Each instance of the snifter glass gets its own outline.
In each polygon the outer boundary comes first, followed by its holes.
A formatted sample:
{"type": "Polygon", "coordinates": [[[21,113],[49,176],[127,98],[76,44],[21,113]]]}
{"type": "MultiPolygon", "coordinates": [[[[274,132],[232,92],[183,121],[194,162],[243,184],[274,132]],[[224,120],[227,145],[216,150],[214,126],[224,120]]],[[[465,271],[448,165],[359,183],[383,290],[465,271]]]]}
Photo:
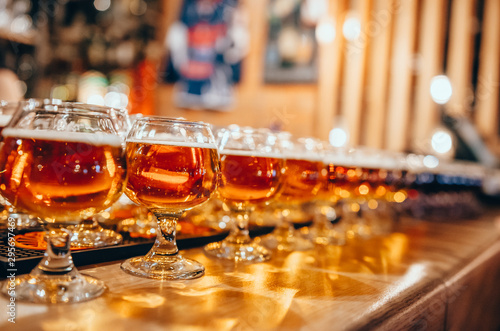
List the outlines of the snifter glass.
{"type": "Polygon", "coordinates": [[[303,204],[310,202],[316,195],[320,189],[322,182],[322,172],[324,168],[320,146],[320,142],[314,138],[294,137],[289,132],[281,132],[278,136],[278,140],[281,154],[285,161],[285,166],[286,170],[283,179],[283,185],[282,190],[273,204],[277,210],[278,224],[274,231],[270,234],[262,238],[263,244],[267,247],[284,251],[299,251],[311,249],[314,247],[311,242],[301,236],[299,231],[295,230],[293,223],[290,216],[303,208],[303,204]]]}
{"type": "MultiPolygon", "coordinates": [[[[0,231],[7,229],[8,221],[9,217],[15,221],[15,227],[17,230],[24,229],[28,229],[33,228],[38,226],[38,222],[36,218],[34,218],[29,215],[22,213],[17,212],[4,198],[0,196],[0,204],[4,209],[0,218],[0,231]]],[[[23,102],[12,102],[0,101],[0,134],[4,128],[10,121],[13,115],[17,110],[18,108],[22,106],[23,102]]],[[[0,142],[2,141],[2,136],[0,135],[0,142]]]]}
{"type": "Polygon", "coordinates": [[[271,256],[271,252],[251,239],[249,235],[248,226],[250,215],[258,206],[268,204],[278,193],[282,184],[281,180],[284,169],[284,162],[278,150],[276,135],[269,131],[249,128],[221,129],[218,135],[220,137],[219,150],[221,157],[221,178],[218,195],[231,212],[233,217],[231,231],[227,238],[220,242],[212,243],[204,247],[207,255],[230,261],[241,262],[260,262],[268,260],[271,256]]]}
{"type": "MultiPolygon", "coordinates": [[[[44,222],[48,231],[47,238],[47,249],[41,262],[27,275],[15,276],[15,291],[11,294],[9,281],[3,286],[2,293],[9,295],[15,295],[16,299],[50,303],[85,301],[101,295],[105,289],[104,283],[94,278],[80,274],[74,266],[70,251],[71,232],[66,227],[109,207],[116,201],[122,192],[126,176],[126,166],[122,140],[115,130],[110,113],[85,108],[73,103],[65,103],[55,100],[29,100],[16,112],[7,127],[2,131],[3,145],[0,151],[0,166],[3,170],[0,175],[0,192],[12,205],[18,209],[37,216],[44,222]]],[[[14,238],[9,237],[9,247],[14,248],[14,238]]]]}
{"type": "MultiPolygon", "coordinates": [[[[77,225],[71,228],[72,233],[71,242],[71,246],[74,248],[95,248],[119,244],[123,239],[122,235],[111,229],[104,228],[98,223],[96,214],[94,216],[83,220],[77,225]]],[[[129,117],[126,109],[105,107],[101,106],[78,103],[73,103],[81,110],[104,112],[110,115],[117,134],[121,137],[124,143],[125,139],[131,126],[129,117]]]]}
{"type": "Polygon", "coordinates": [[[136,119],[127,138],[126,151],[129,176],[125,192],[132,201],[147,208],[156,216],[159,229],[155,243],[149,253],[142,257],[137,257],[126,260],[121,266],[123,270],[134,275],[162,280],[189,279],[200,277],[204,274],[204,266],[198,262],[179,255],[176,243],[176,228],[179,217],[186,211],[207,201],[216,189],[219,169],[219,159],[213,135],[208,125],[200,122],[191,122],[160,117],[145,117],[136,119]]]}

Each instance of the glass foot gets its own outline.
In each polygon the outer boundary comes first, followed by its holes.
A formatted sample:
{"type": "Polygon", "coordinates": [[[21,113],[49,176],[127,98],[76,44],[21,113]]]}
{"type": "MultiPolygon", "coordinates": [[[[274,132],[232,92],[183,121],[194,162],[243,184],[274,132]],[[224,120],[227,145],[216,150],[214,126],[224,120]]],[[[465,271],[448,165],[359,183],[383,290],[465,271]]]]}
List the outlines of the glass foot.
{"type": "Polygon", "coordinates": [[[112,230],[106,229],[100,227],[97,229],[80,229],[77,227],[76,229],[72,229],[73,232],[71,238],[71,248],[94,248],[115,245],[119,244],[123,239],[122,235],[112,230]]]}
{"type": "Polygon", "coordinates": [[[39,219],[23,213],[19,213],[15,212],[17,213],[12,213],[8,215],[8,218],[10,218],[14,219],[17,231],[18,230],[31,230],[40,228],[41,226],[39,222],[39,219]]]}
{"type": "Polygon", "coordinates": [[[359,222],[352,224],[351,224],[350,228],[349,226],[346,232],[347,237],[351,239],[356,238],[365,239],[369,239],[373,236],[371,227],[364,223],[364,221],[360,221],[359,222]]]}
{"type": "Polygon", "coordinates": [[[312,242],[318,245],[346,245],[346,236],[345,231],[339,226],[335,226],[328,222],[324,224],[316,224],[308,228],[305,228],[303,232],[312,242]]]}
{"type": "Polygon", "coordinates": [[[137,276],[162,280],[182,280],[199,278],[204,275],[205,268],[201,263],[178,255],[171,256],[155,256],[154,258],[140,257],[131,258],[121,264],[121,269],[128,273],[137,276]]]}
{"type": "Polygon", "coordinates": [[[302,251],[309,250],[313,248],[313,244],[309,240],[302,237],[299,231],[296,230],[291,223],[285,223],[275,228],[273,232],[261,238],[261,243],[268,248],[277,250],[290,252],[295,251],[302,251]]]}
{"type": "Polygon", "coordinates": [[[69,273],[62,275],[46,275],[48,274],[36,275],[30,274],[8,278],[2,285],[1,291],[3,295],[10,297],[14,296],[16,300],[33,302],[34,303],[75,303],[90,300],[100,296],[106,289],[104,282],[92,277],[80,274],[75,268],[69,273]]]}
{"type": "Polygon", "coordinates": [[[255,263],[267,261],[271,258],[271,252],[263,246],[261,246],[254,242],[248,243],[233,243],[225,241],[221,241],[208,244],[204,249],[205,253],[210,256],[230,261],[239,262],[246,262],[255,263]]]}
{"type": "Polygon", "coordinates": [[[295,231],[287,235],[275,234],[274,232],[268,235],[262,237],[261,241],[263,245],[271,249],[277,249],[277,250],[290,252],[295,251],[302,251],[309,250],[313,248],[313,244],[307,239],[302,238],[300,234],[295,231]]]}

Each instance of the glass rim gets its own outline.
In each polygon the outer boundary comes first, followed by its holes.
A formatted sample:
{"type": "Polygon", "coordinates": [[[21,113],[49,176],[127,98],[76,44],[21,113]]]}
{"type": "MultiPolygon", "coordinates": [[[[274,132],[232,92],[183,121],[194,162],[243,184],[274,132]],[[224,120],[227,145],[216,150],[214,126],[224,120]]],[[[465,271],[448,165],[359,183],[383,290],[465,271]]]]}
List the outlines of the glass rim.
{"type": "Polygon", "coordinates": [[[228,126],[224,126],[213,130],[215,135],[216,132],[227,135],[227,134],[231,135],[250,136],[248,135],[255,136],[267,136],[274,137],[279,140],[279,134],[271,129],[263,127],[255,127],[247,126],[236,129],[229,128],[228,126]]]}
{"type": "Polygon", "coordinates": [[[64,110],[78,110],[78,109],[94,111],[99,112],[107,112],[111,110],[123,112],[127,112],[125,108],[100,105],[91,104],[75,101],[64,101],[59,99],[49,98],[31,98],[19,102],[21,103],[32,104],[34,103],[36,108],[45,105],[61,107],[63,111],[64,110]]]}
{"type": "Polygon", "coordinates": [[[50,113],[72,113],[76,115],[92,115],[106,117],[112,119],[112,112],[126,112],[126,110],[122,108],[95,105],[77,102],[62,101],[58,99],[40,99],[32,98],[18,102],[22,107],[20,113],[32,111],[39,111],[50,113]],[[50,106],[55,108],[46,108],[46,106],[50,106]]]}
{"type": "Polygon", "coordinates": [[[106,111],[112,110],[122,112],[129,114],[128,113],[127,109],[122,107],[115,107],[111,106],[99,105],[90,104],[79,102],[73,102],[63,101],[62,105],[60,106],[76,106],[71,108],[76,109],[80,108],[85,110],[98,111],[106,111]]]}
{"type": "Polygon", "coordinates": [[[78,109],[94,111],[99,112],[107,112],[111,110],[127,113],[128,114],[127,108],[91,104],[75,101],[64,101],[60,99],[50,98],[31,98],[15,101],[0,100],[0,107],[10,106],[31,105],[35,105],[32,107],[41,107],[46,105],[51,106],[55,106],[60,107],[67,110],[78,110],[78,109]]]}
{"type": "Polygon", "coordinates": [[[134,120],[134,125],[139,122],[142,122],[158,124],[164,124],[171,123],[187,125],[195,126],[206,127],[210,129],[211,125],[208,123],[200,121],[190,121],[180,118],[171,117],[156,115],[150,115],[146,116],[140,117],[134,120]]]}
{"type": "MultiPolygon", "coordinates": [[[[32,98],[17,102],[18,106],[12,114],[12,118],[5,126],[5,128],[19,128],[19,123],[21,123],[26,116],[47,115],[51,117],[64,116],[72,116],[80,118],[92,118],[98,120],[110,121],[109,122],[114,134],[119,134],[114,119],[119,113],[113,111],[116,108],[100,106],[94,107],[94,105],[72,102],[64,102],[58,99],[41,99],[32,98]]],[[[60,131],[54,128],[37,128],[36,131],[60,131]]],[[[61,132],[72,132],[74,131],[69,131],[61,130],[61,132]]],[[[0,115],[2,112],[0,108],[0,115]]]]}

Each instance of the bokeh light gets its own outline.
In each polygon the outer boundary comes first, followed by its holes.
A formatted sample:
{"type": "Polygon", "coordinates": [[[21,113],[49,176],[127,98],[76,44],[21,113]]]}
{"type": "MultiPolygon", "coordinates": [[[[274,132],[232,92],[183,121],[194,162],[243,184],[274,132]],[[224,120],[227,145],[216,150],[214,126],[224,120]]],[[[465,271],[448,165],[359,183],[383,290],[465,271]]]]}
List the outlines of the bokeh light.
{"type": "Polygon", "coordinates": [[[316,38],[319,43],[321,43],[325,44],[333,42],[335,38],[336,32],[335,25],[333,19],[329,18],[326,19],[321,21],[317,26],[315,32],[316,38]]]}
{"type": "Polygon", "coordinates": [[[423,162],[424,166],[425,166],[432,169],[437,167],[439,164],[439,159],[436,157],[432,155],[428,155],[424,157],[423,162]]]}
{"type": "Polygon", "coordinates": [[[357,15],[352,14],[348,14],[347,17],[344,22],[343,27],[343,34],[346,39],[350,41],[353,41],[357,39],[361,34],[361,22],[357,15]]]}
{"type": "Polygon", "coordinates": [[[348,133],[344,129],[340,128],[335,128],[330,131],[329,137],[329,141],[332,146],[337,147],[342,147],[346,145],[349,139],[348,133]]]}
{"type": "Polygon", "coordinates": [[[111,0],[95,0],[94,3],[94,7],[99,11],[105,11],[109,9],[111,4],[111,0]]]}
{"type": "Polygon", "coordinates": [[[431,145],[434,151],[440,154],[444,154],[450,152],[453,146],[453,141],[451,135],[447,132],[443,130],[437,130],[433,135],[431,139],[431,145]]]}
{"type": "Polygon", "coordinates": [[[439,104],[444,104],[449,101],[451,97],[453,92],[451,83],[448,77],[444,75],[439,75],[432,78],[430,88],[430,93],[433,101],[439,104]]]}

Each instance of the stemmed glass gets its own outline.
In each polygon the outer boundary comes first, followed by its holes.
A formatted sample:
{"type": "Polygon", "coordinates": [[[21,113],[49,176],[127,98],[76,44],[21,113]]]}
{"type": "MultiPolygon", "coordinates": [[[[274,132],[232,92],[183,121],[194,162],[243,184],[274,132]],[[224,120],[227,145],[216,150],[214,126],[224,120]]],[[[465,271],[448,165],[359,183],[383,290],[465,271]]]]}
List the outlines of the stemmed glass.
{"type": "Polygon", "coordinates": [[[313,247],[310,240],[301,237],[300,233],[294,227],[289,216],[304,204],[311,201],[317,194],[322,184],[322,174],[323,168],[322,155],[319,141],[313,138],[296,138],[288,133],[282,132],[279,136],[279,141],[280,151],[285,160],[286,171],[283,177],[283,186],[279,195],[273,204],[278,212],[279,223],[274,231],[270,234],[262,238],[264,245],[270,248],[286,251],[299,251],[311,249],[313,247]]]}
{"type": "MultiPolygon", "coordinates": [[[[104,283],[92,277],[82,275],[75,268],[71,257],[70,244],[71,233],[65,226],[91,216],[113,204],[121,194],[126,176],[126,167],[122,141],[115,131],[112,119],[107,112],[85,109],[74,104],[48,100],[29,100],[20,107],[2,133],[4,139],[0,154],[0,168],[4,169],[0,176],[0,192],[16,208],[38,216],[48,228],[47,249],[41,262],[27,275],[15,277],[15,297],[22,300],[51,303],[85,301],[99,296],[105,289],[104,283]]],[[[2,289],[2,293],[8,295],[10,286],[7,282],[2,289]]],[[[13,238],[9,238],[9,246],[13,247],[13,238]]]]}
{"type": "Polygon", "coordinates": [[[125,192],[132,201],[148,208],[156,217],[159,230],[153,247],[145,256],[128,259],[120,266],[123,270],[134,275],[157,279],[191,279],[204,275],[204,266],[198,262],[179,255],[176,243],[176,227],[179,217],[186,211],[207,201],[216,189],[219,169],[219,160],[214,138],[208,125],[200,122],[191,122],[158,117],[144,117],[135,120],[127,139],[126,153],[129,176],[125,192]]]}
{"type": "Polygon", "coordinates": [[[249,128],[235,129],[221,129],[220,136],[219,152],[221,156],[221,179],[218,191],[220,198],[229,209],[233,217],[230,233],[224,241],[208,244],[205,248],[205,253],[210,256],[237,262],[260,262],[268,260],[271,256],[270,250],[254,242],[249,236],[248,226],[250,215],[257,206],[269,203],[274,198],[281,188],[281,180],[284,170],[284,162],[278,150],[276,135],[269,131],[249,128]]]}
{"type": "Polygon", "coordinates": [[[343,150],[332,149],[329,143],[323,142],[322,144],[324,168],[322,172],[322,184],[320,189],[312,204],[314,211],[313,225],[307,229],[310,240],[316,244],[327,245],[344,245],[346,241],[345,219],[341,216],[342,214],[339,209],[339,204],[351,196],[351,192],[349,178],[353,176],[353,170],[345,165],[351,163],[349,154],[343,150]],[[332,221],[337,221],[333,225],[332,221]]]}
{"type": "MultiPolygon", "coordinates": [[[[71,228],[72,233],[71,242],[71,247],[84,248],[93,248],[119,244],[123,240],[122,235],[110,229],[105,229],[98,223],[96,214],[93,217],[81,220],[79,224],[71,228]]],[[[80,109],[92,111],[105,112],[111,117],[114,127],[117,133],[122,139],[124,144],[125,139],[131,126],[127,110],[126,109],[106,107],[94,105],[90,105],[78,103],[73,103],[80,109]]]]}
{"type": "MultiPolygon", "coordinates": [[[[0,204],[5,208],[3,212],[2,219],[2,224],[0,227],[0,229],[7,227],[7,222],[9,217],[15,220],[16,229],[26,229],[33,228],[38,226],[38,220],[26,214],[18,212],[2,197],[0,195],[0,204]]],[[[23,105],[23,102],[12,102],[0,101],[0,134],[4,128],[10,121],[13,115],[17,109],[23,105]]],[[[0,142],[2,141],[2,136],[0,135],[0,142]]]]}

